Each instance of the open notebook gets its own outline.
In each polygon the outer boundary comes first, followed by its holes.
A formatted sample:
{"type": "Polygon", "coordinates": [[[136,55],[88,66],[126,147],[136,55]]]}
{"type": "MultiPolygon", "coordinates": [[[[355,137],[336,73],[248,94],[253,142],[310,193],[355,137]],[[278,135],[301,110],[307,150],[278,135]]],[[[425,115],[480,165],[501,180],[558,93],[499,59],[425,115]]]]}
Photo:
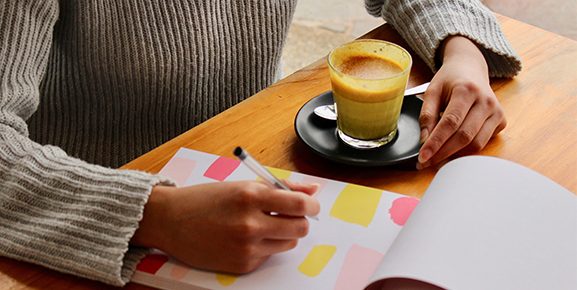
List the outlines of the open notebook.
{"type": "MultiPolygon", "coordinates": [[[[237,276],[192,269],[159,251],[154,252],[141,261],[131,281],[163,289],[379,289],[383,279],[397,277],[412,278],[450,289],[577,289],[577,196],[538,173],[508,161],[491,157],[471,156],[451,161],[440,170],[421,200],[382,190],[271,168],[267,169],[279,178],[321,185],[315,196],[322,206],[318,221],[311,220],[309,234],[301,240],[295,249],[275,255],[253,273],[237,276]]],[[[175,179],[181,187],[210,182],[258,179],[254,173],[238,161],[188,149],[181,148],[159,173],[175,179]]]]}

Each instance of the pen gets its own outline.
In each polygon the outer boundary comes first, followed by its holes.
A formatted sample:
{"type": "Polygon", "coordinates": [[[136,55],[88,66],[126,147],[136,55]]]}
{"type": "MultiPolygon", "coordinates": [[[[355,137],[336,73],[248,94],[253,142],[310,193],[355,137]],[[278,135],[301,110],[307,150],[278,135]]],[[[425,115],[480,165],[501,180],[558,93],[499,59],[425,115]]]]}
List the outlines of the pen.
{"type": "MultiPolygon", "coordinates": [[[[240,147],[236,147],[234,151],[234,155],[250,169],[255,173],[266,183],[271,187],[285,190],[292,191],[290,188],[283,183],[271,173],[245,150],[240,147]]],[[[308,216],[314,219],[319,220],[317,216],[308,216]]]]}

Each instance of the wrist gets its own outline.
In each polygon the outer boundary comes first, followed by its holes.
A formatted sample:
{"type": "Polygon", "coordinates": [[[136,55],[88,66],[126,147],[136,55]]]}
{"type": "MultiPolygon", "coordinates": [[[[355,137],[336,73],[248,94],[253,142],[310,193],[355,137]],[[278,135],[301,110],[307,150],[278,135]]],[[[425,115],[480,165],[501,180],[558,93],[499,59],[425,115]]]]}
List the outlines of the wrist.
{"type": "Polygon", "coordinates": [[[163,238],[162,229],[167,226],[165,213],[168,212],[168,192],[172,187],[156,185],[152,189],[150,195],[143,211],[143,217],[139,224],[139,226],[130,242],[133,245],[152,248],[162,248],[163,238]]]}
{"type": "Polygon", "coordinates": [[[437,56],[440,65],[451,62],[465,63],[468,65],[474,65],[487,72],[488,75],[488,66],[483,54],[475,42],[466,37],[459,35],[452,35],[443,40],[438,50],[437,56]]]}

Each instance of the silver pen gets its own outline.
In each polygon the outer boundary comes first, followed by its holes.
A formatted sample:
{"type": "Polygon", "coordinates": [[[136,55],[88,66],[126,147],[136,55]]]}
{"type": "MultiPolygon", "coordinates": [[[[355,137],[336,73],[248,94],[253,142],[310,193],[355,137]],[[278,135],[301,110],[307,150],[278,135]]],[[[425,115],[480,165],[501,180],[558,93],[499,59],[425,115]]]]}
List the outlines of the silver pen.
{"type": "MultiPolygon", "coordinates": [[[[283,183],[270,172],[253,157],[245,150],[240,147],[236,147],[234,151],[234,155],[250,169],[255,173],[267,184],[271,187],[285,190],[292,191],[290,188],[283,183]]],[[[319,220],[317,216],[307,216],[315,220],[319,220]]]]}

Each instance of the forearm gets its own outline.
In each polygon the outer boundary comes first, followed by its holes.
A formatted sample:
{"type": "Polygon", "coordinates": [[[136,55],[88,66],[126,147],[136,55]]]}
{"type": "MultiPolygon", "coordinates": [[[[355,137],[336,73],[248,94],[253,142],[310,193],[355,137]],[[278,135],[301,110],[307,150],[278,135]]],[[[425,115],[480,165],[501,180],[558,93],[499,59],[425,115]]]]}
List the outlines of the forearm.
{"type": "Polygon", "coordinates": [[[142,212],[152,186],[156,184],[169,182],[159,177],[144,173],[124,170],[115,170],[91,165],[67,156],[59,149],[30,143],[22,137],[0,134],[0,164],[0,182],[3,186],[0,192],[0,231],[0,254],[9,257],[45,266],[60,271],[117,285],[121,285],[127,282],[139,259],[146,253],[145,249],[129,248],[129,241],[136,230],[142,217],[142,212]]]}
{"type": "Polygon", "coordinates": [[[382,17],[397,30],[421,58],[436,72],[439,68],[435,62],[437,51],[443,40],[452,35],[462,35],[477,43],[480,50],[488,64],[490,77],[513,77],[521,71],[521,60],[508,42],[494,14],[476,0],[461,0],[441,1],[419,0],[366,0],[366,6],[369,13],[377,17],[382,17]]]}
{"type": "Polygon", "coordinates": [[[39,89],[52,43],[52,29],[58,18],[58,1],[38,0],[19,0],[15,1],[4,1],[0,8],[0,61],[0,185],[0,255],[41,265],[61,271],[118,285],[126,284],[140,257],[146,253],[145,249],[129,248],[128,242],[138,227],[144,206],[153,185],[171,182],[160,177],[136,171],[116,170],[93,165],[70,157],[60,149],[52,146],[42,146],[29,139],[26,121],[34,112],[39,102],[39,89]]]}

